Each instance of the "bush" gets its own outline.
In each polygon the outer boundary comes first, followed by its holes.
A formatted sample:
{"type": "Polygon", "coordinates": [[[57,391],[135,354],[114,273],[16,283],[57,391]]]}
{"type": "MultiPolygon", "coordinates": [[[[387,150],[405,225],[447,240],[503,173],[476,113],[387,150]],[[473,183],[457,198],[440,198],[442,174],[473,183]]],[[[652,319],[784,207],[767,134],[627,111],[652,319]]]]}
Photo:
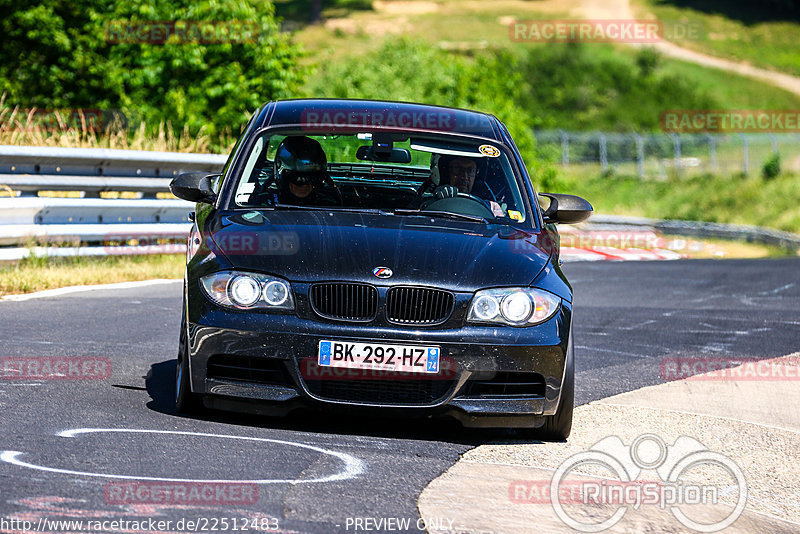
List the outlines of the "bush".
{"type": "Polygon", "coordinates": [[[304,81],[304,71],[296,64],[299,52],[286,35],[279,32],[272,3],[267,0],[146,0],[110,3],[103,0],[72,2],[45,0],[31,4],[10,0],[0,0],[3,16],[0,20],[0,94],[7,93],[6,101],[11,107],[57,109],[73,108],[94,109],[123,109],[126,113],[142,119],[153,129],[161,123],[169,123],[179,130],[186,124],[194,135],[203,128],[212,136],[227,130],[236,133],[255,108],[267,100],[295,95],[304,81]],[[171,44],[132,43],[118,44],[107,42],[105,33],[112,22],[127,24],[175,21],[247,22],[258,27],[257,42],[210,44],[197,43],[171,44]]]}
{"type": "Polygon", "coordinates": [[[636,54],[636,63],[642,77],[646,77],[652,74],[657,69],[661,62],[661,55],[657,50],[651,47],[645,47],[636,54]]]}
{"type": "Polygon", "coordinates": [[[762,177],[766,180],[771,180],[777,177],[781,172],[781,159],[779,154],[775,153],[769,158],[765,162],[762,167],[762,177]]]}

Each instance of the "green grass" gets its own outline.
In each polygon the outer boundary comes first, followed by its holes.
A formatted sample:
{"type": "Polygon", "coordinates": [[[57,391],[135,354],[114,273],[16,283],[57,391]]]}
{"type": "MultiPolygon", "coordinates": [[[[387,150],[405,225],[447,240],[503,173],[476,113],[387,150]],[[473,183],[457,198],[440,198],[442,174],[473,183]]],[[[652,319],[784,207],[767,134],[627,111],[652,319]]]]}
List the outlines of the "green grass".
{"type": "MultiPolygon", "coordinates": [[[[674,75],[685,80],[692,85],[700,92],[712,95],[722,109],[800,109],[800,96],[757,80],[729,73],[716,69],[707,68],[696,64],[667,58],[663,58],[658,69],[662,75],[674,75]]],[[[630,62],[635,60],[636,52],[627,47],[615,47],[613,54],[630,62]]],[[[599,56],[610,53],[600,47],[595,53],[599,56]]]]}
{"type": "MultiPolygon", "coordinates": [[[[603,44],[585,44],[580,62],[572,66],[564,65],[557,77],[561,87],[554,87],[534,71],[524,73],[534,95],[523,104],[527,111],[537,114],[538,127],[584,130],[659,131],[659,115],[663,110],[712,107],[716,109],[800,109],[800,96],[760,81],[663,57],[653,75],[662,81],[655,92],[653,84],[621,79],[626,69],[616,68],[611,75],[603,63],[624,63],[636,72],[637,51],[629,47],[603,44]],[[536,94],[535,87],[543,87],[544,94],[536,94]]],[[[375,11],[352,11],[346,18],[306,27],[297,32],[296,39],[308,53],[307,59],[320,65],[306,83],[305,92],[312,96],[330,96],[331,75],[341,64],[358,63],[387,77],[385,86],[397,83],[397,58],[376,55],[376,50],[399,36],[422,45],[445,58],[473,57],[506,49],[517,55],[544,55],[560,45],[511,42],[508,31],[509,21],[539,18],[567,18],[571,5],[569,0],[558,8],[565,11],[539,12],[537,2],[499,1],[495,3],[461,3],[450,0],[426,3],[435,7],[435,11],[399,13],[376,7],[375,11]]],[[[403,80],[412,88],[427,84],[433,73],[421,72],[419,80],[403,80]]],[[[505,77],[516,74],[510,65],[505,72],[485,73],[486,77],[505,77]]],[[[504,106],[498,105],[485,110],[497,113],[504,106]]],[[[431,101],[420,94],[416,100],[431,101]]]]}
{"type": "Polygon", "coordinates": [[[182,279],[186,257],[182,254],[165,255],[86,257],[30,257],[11,264],[0,264],[0,295],[24,293],[67,286],[122,282],[164,278],[169,279],[182,279]]]}
{"type": "Polygon", "coordinates": [[[600,213],[671,219],[679,219],[764,226],[800,234],[800,176],[785,173],[770,181],[765,181],[759,177],[697,175],[683,178],[671,177],[663,181],[645,180],[629,176],[603,176],[573,167],[561,172],[559,191],[583,196],[592,203],[596,211],[600,213]]]}
{"type": "Polygon", "coordinates": [[[650,12],[663,21],[684,21],[702,29],[692,38],[670,39],[683,47],[726,58],[744,61],[756,66],[800,76],[800,23],[795,20],[781,20],[780,15],[770,19],[775,13],[767,7],[754,2],[746,2],[744,6],[738,6],[735,0],[725,2],[693,1],[674,2],[667,0],[633,0],[639,16],[650,12]]]}

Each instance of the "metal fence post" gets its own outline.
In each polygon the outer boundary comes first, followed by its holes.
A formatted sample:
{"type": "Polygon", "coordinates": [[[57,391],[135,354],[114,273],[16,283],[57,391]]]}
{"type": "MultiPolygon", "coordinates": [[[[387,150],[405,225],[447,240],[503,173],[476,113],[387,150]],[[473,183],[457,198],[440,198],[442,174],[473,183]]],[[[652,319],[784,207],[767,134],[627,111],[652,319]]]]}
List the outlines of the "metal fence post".
{"type": "Polygon", "coordinates": [[[563,166],[569,166],[569,137],[567,133],[562,130],[559,130],[559,134],[561,141],[561,150],[562,152],[561,157],[563,166]]]}
{"type": "Polygon", "coordinates": [[[644,156],[644,150],[643,141],[642,137],[638,134],[634,132],[634,137],[636,146],[637,156],[637,169],[638,175],[641,179],[645,177],[644,156]]]}
{"type": "Polygon", "coordinates": [[[709,150],[709,169],[711,173],[716,173],[718,169],[717,167],[716,148],[716,138],[712,135],[707,133],[707,138],[709,150]]]}
{"type": "Polygon", "coordinates": [[[743,171],[744,175],[749,175],[749,140],[747,136],[743,134],[740,134],[743,140],[743,171]]]}
{"type": "Polygon", "coordinates": [[[599,155],[601,164],[601,168],[603,172],[607,171],[608,166],[606,137],[603,133],[599,133],[599,155]]]}
{"type": "Polygon", "coordinates": [[[674,151],[674,166],[678,174],[680,174],[682,170],[681,157],[681,144],[679,136],[676,134],[670,134],[672,135],[674,151]]]}

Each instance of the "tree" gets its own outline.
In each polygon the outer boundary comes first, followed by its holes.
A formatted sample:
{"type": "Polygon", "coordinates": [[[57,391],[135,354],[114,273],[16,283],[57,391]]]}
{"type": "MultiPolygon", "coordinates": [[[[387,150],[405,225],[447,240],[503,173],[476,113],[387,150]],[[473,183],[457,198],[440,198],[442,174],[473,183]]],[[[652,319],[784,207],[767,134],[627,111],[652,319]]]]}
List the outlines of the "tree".
{"type": "Polygon", "coordinates": [[[322,0],[311,0],[311,12],[310,21],[312,24],[320,22],[322,19],[322,0]]]}
{"type": "Polygon", "coordinates": [[[212,135],[226,128],[236,132],[250,113],[266,100],[297,95],[306,74],[297,64],[299,52],[288,36],[279,31],[272,2],[265,0],[142,0],[116,3],[109,7],[105,0],[45,0],[31,6],[23,0],[0,0],[4,16],[0,22],[4,37],[0,42],[0,93],[6,93],[6,102],[24,107],[105,109],[120,108],[141,118],[150,126],[169,121],[177,129],[187,124],[193,133],[204,127],[212,135]],[[167,38],[162,40],[164,23],[178,21],[167,38]],[[176,35],[179,28],[189,28],[183,35],[176,35]]]}

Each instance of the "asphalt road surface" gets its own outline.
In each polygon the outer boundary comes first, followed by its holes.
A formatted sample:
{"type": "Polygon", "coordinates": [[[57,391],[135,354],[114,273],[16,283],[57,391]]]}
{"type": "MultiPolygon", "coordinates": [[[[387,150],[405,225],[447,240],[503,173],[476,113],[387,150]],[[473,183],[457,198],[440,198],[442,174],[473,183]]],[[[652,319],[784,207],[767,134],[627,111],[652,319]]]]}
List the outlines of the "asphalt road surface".
{"type": "MultiPolygon", "coordinates": [[[[340,416],[303,415],[289,420],[215,413],[197,419],[178,415],[173,408],[175,355],[180,314],[181,282],[121,290],[100,290],[25,301],[0,303],[0,357],[60,356],[109,358],[111,374],[106,380],[29,381],[0,380],[0,484],[0,533],[22,530],[11,519],[32,521],[67,520],[84,521],[83,532],[92,521],[145,522],[127,531],[145,532],[222,530],[222,518],[242,532],[245,518],[266,530],[288,532],[352,532],[368,518],[408,518],[411,530],[419,518],[416,501],[422,489],[472,447],[488,442],[516,443],[514,433],[465,431],[454,423],[423,420],[357,419],[340,416]],[[208,504],[119,504],[109,492],[121,483],[159,483],[145,477],[173,480],[258,481],[256,503],[223,494],[208,504]],[[146,524],[148,519],[174,522],[166,528],[146,524]],[[179,520],[199,521],[191,530],[179,520]]],[[[661,370],[666,357],[774,357],[800,351],[800,259],[779,260],[580,263],[564,265],[576,291],[576,401],[580,404],[662,381],[661,370]]],[[[396,530],[401,523],[386,523],[371,532],[396,530]]],[[[70,531],[50,526],[49,531],[70,531]]]]}

